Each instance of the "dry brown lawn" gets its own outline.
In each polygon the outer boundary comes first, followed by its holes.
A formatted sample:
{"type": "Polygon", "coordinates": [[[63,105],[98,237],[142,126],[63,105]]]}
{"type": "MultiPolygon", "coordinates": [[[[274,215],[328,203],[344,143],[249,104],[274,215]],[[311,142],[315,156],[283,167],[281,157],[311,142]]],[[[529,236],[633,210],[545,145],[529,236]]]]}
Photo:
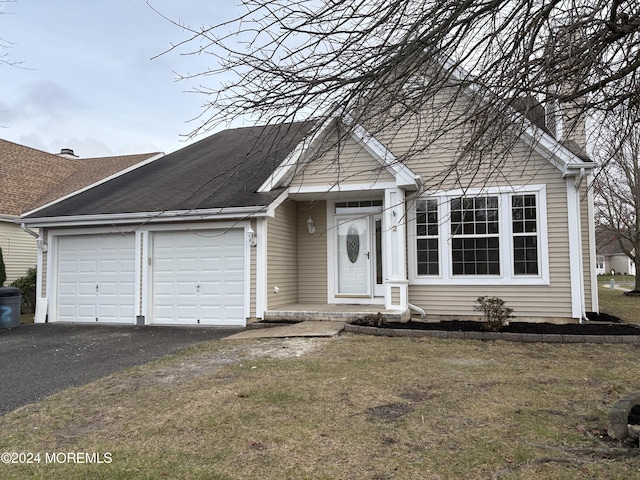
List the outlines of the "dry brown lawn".
{"type": "Polygon", "coordinates": [[[640,347],[635,345],[531,344],[431,339],[388,338],[346,335],[334,339],[232,340],[207,343],[176,356],[114,375],[79,388],[71,389],[0,417],[0,451],[41,453],[40,463],[25,465],[0,465],[0,478],[7,479],[370,479],[623,479],[640,478],[640,458],[631,450],[602,438],[608,408],[627,393],[640,389],[640,347]],[[44,463],[46,452],[110,453],[110,464],[44,463]]]}

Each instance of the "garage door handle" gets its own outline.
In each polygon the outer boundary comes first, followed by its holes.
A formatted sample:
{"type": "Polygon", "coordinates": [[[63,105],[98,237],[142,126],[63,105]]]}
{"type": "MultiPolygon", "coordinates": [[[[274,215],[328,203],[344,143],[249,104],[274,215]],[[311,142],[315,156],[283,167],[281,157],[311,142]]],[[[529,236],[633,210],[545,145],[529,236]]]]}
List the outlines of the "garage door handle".
{"type": "Polygon", "coordinates": [[[99,287],[100,286],[96,285],[96,293],[98,293],[99,289],[99,287]]]}

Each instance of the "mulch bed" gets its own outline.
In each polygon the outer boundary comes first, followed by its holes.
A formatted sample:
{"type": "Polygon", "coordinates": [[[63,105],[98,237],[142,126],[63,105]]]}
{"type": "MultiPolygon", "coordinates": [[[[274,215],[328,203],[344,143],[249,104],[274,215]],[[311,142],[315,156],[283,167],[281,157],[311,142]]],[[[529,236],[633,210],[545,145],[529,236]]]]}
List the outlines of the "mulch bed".
{"type": "MultiPolygon", "coordinates": [[[[580,335],[640,335],[640,326],[618,323],[590,323],[559,325],[547,323],[511,322],[499,332],[513,333],[580,335]]],[[[448,331],[460,331],[483,332],[482,323],[477,321],[452,321],[430,322],[411,321],[402,323],[393,322],[374,325],[379,328],[448,331]]],[[[364,326],[375,326],[368,322],[354,321],[353,324],[364,326]]]]}

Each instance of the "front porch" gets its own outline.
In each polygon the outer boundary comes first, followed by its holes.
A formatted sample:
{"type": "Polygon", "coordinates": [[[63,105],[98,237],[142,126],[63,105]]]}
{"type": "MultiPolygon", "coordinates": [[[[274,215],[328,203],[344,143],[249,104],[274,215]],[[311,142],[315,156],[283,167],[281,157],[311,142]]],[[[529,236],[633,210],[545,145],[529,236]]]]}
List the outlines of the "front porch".
{"type": "Polygon", "coordinates": [[[410,311],[390,310],[385,309],[383,305],[328,304],[296,303],[295,304],[285,305],[280,308],[266,311],[264,316],[264,320],[269,321],[275,321],[279,320],[290,321],[333,321],[348,322],[365,317],[367,315],[380,313],[384,315],[388,321],[396,322],[409,320],[410,316],[410,311]]]}

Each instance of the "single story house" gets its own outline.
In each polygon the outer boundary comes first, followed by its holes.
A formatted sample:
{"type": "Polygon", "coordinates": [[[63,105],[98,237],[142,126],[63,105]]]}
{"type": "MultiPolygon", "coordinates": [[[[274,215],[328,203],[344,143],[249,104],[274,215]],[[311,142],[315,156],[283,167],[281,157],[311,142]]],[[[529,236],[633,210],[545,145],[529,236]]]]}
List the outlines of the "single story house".
{"type": "MultiPolygon", "coordinates": [[[[635,262],[624,252],[620,244],[613,233],[608,229],[596,227],[596,274],[599,275],[619,274],[636,276],[636,271],[635,262]]],[[[628,241],[623,240],[625,246],[629,251],[634,252],[633,248],[628,241]]]]}
{"type": "Polygon", "coordinates": [[[38,251],[35,237],[22,229],[17,221],[23,212],[91,185],[98,181],[150,158],[156,157],[159,153],[81,159],[74,155],[72,150],[64,149],[56,155],[0,139],[0,177],[2,184],[0,191],[0,246],[5,264],[8,284],[25,275],[28,269],[36,266],[38,251]]]}
{"type": "MultiPolygon", "coordinates": [[[[259,319],[346,319],[369,312],[382,312],[389,318],[406,319],[412,314],[441,319],[476,317],[476,299],[483,294],[503,298],[520,321],[578,322],[598,309],[592,200],[587,185],[593,164],[534,122],[513,133],[514,146],[498,166],[485,164],[486,175],[436,178],[457,152],[450,146],[456,132],[436,138],[419,155],[402,156],[417,141],[415,124],[428,125],[429,110],[404,123],[402,131],[387,135],[383,129],[374,135],[347,115],[321,123],[301,122],[226,130],[147,163],[75,195],[48,204],[23,215],[21,222],[40,231],[37,321],[134,324],[243,326],[259,319]]],[[[443,102],[451,100],[443,90],[443,102]]],[[[452,102],[465,102],[462,95],[452,102]]]]}

